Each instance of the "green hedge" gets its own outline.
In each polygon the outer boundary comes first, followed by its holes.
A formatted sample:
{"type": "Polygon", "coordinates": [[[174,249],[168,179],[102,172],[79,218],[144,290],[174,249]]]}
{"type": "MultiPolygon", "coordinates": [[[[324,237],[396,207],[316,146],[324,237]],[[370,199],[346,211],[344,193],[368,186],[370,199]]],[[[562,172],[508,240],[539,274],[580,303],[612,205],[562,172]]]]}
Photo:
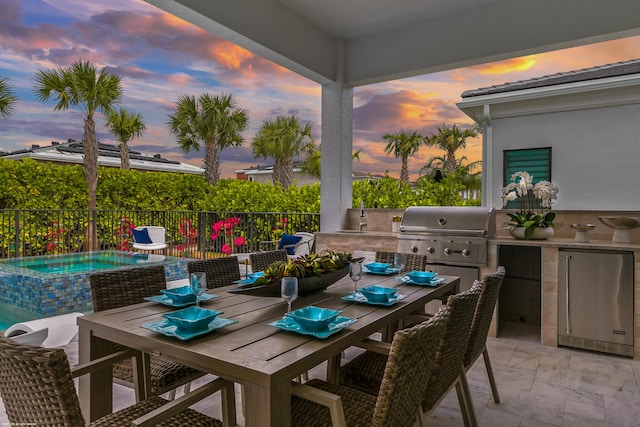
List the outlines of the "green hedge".
{"type": "MultiPolygon", "coordinates": [[[[320,184],[306,185],[301,187],[291,186],[286,192],[280,186],[232,179],[221,180],[215,187],[210,187],[203,176],[156,172],[143,172],[110,168],[99,168],[99,179],[97,193],[97,201],[99,209],[119,209],[248,212],[291,212],[316,213],[320,211],[320,184]]],[[[29,159],[19,161],[0,159],[0,209],[87,209],[87,192],[81,166],[63,166],[39,162],[29,159]]],[[[353,184],[353,207],[357,208],[362,200],[367,208],[404,208],[414,205],[450,205],[479,204],[479,200],[463,201],[460,196],[463,189],[462,176],[449,175],[440,183],[420,179],[414,188],[395,179],[387,176],[379,180],[358,181],[353,184]]]]}

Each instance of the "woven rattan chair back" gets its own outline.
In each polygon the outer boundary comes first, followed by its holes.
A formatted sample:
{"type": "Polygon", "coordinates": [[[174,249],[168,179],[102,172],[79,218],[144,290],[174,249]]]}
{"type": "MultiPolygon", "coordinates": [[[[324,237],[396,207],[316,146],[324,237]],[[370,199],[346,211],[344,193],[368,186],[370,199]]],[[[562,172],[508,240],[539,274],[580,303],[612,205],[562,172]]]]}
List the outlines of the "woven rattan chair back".
{"type": "Polygon", "coordinates": [[[64,350],[45,348],[19,344],[8,338],[0,337],[0,390],[6,413],[12,425],[63,426],[85,426],[68,360],[64,350]]]}
{"type": "MultiPolygon", "coordinates": [[[[427,256],[418,254],[406,253],[406,263],[404,269],[400,272],[408,272],[416,270],[423,271],[425,270],[427,262],[427,256]]],[[[395,252],[376,251],[375,256],[375,261],[383,263],[394,264],[394,260],[395,252]]]]}
{"type": "Polygon", "coordinates": [[[506,273],[504,267],[499,266],[496,272],[486,276],[482,280],[485,284],[484,289],[479,298],[478,303],[471,327],[468,344],[464,359],[464,367],[470,366],[482,353],[486,346],[486,342],[495,307],[500,291],[502,283],[506,273]]]}
{"type": "Polygon", "coordinates": [[[240,273],[238,261],[237,257],[224,257],[218,258],[191,262],[187,263],[187,268],[190,275],[193,272],[205,272],[206,274],[207,287],[210,289],[230,285],[235,281],[240,280],[240,273]]]}
{"type": "MultiPolygon", "coordinates": [[[[425,390],[424,399],[422,403],[423,412],[429,412],[441,401],[460,377],[462,370],[462,364],[468,341],[471,324],[479,297],[484,287],[484,283],[476,282],[471,289],[449,297],[446,305],[450,313],[445,333],[435,357],[432,374],[425,390]]],[[[465,411],[465,407],[461,407],[461,411],[465,411]]]]}
{"type": "Polygon", "coordinates": [[[499,266],[495,273],[483,277],[484,289],[479,298],[475,314],[472,323],[469,337],[469,341],[463,361],[465,371],[468,371],[478,358],[483,354],[485,369],[486,369],[492,392],[493,398],[495,403],[500,403],[500,398],[488,351],[486,347],[486,342],[495,307],[506,272],[503,266],[499,266]]]}
{"type": "Polygon", "coordinates": [[[288,259],[286,250],[283,249],[279,250],[267,251],[252,253],[249,255],[251,267],[253,272],[260,271],[264,271],[268,266],[277,261],[287,261],[288,259]]]}
{"type": "Polygon", "coordinates": [[[89,278],[92,298],[93,308],[96,312],[144,302],[144,298],[160,294],[160,290],[166,288],[166,280],[163,266],[150,266],[92,274],[89,278]]]}
{"type": "MultiPolygon", "coordinates": [[[[92,297],[93,307],[96,312],[144,302],[144,298],[160,294],[160,289],[166,289],[166,280],[163,266],[149,266],[137,268],[93,274],[89,278],[92,297]]],[[[144,393],[155,395],[164,393],[204,375],[204,373],[178,363],[152,355],[150,359],[149,375],[150,381],[144,393]]],[[[119,361],[113,365],[113,373],[114,381],[122,385],[136,389],[136,395],[139,399],[143,382],[136,378],[132,359],[119,361]]]]}
{"type": "MultiPolygon", "coordinates": [[[[0,336],[0,393],[7,416],[12,426],[66,426],[81,427],[86,425],[80,408],[79,401],[74,384],[74,377],[64,350],[31,346],[18,343],[9,338],[0,336]]],[[[117,412],[112,413],[91,423],[92,427],[129,426],[135,420],[167,403],[163,398],[152,397],[148,399],[117,412]]],[[[222,427],[221,421],[187,408],[157,425],[164,427],[186,427],[201,426],[222,427]]]]}
{"type": "Polygon", "coordinates": [[[429,380],[432,370],[434,357],[444,334],[446,326],[449,320],[449,310],[448,306],[443,306],[430,320],[408,329],[400,330],[395,333],[386,365],[371,425],[376,426],[412,426],[416,420],[416,415],[421,403],[424,387],[429,380]]]}

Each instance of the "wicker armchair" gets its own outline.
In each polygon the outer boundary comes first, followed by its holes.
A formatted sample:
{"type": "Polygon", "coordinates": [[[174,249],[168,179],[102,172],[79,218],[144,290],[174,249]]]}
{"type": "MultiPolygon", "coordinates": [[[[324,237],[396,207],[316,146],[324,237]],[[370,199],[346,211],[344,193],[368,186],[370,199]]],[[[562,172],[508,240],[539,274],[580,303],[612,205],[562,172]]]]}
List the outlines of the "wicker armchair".
{"type": "Polygon", "coordinates": [[[351,388],[314,379],[303,385],[292,382],[292,426],[324,426],[329,425],[368,426],[411,426],[415,424],[424,386],[429,379],[435,354],[449,321],[448,309],[443,309],[428,321],[409,329],[401,330],[396,332],[390,347],[383,347],[382,351],[387,348],[381,386],[377,397],[351,388]]]}
{"type": "Polygon", "coordinates": [[[252,271],[264,271],[268,266],[277,261],[287,261],[288,259],[286,250],[283,249],[279,250],[267,251],[252,253],[249,255],[252,271]]]}
{"type": "MultiPolygon", "coordinates": [[[[104,367],[105,363],[131,356],[131,350],[124,350],[86,364],[71,368],[64,350],[39,347],[21,344],[9,338],[0,337],[0,390],[6,413],[12,425],[55,426],[85,426],[73,378],[104,367]]],[[[203,398],[224,388],[223,399],[232,391],[233,384],[221,379],[217,379],[170,403],[159,397],[154,397],[94,421],[89,425],[97,427],[156,425],[163,426],[223,426],[220,421],[193,410],[187,408],[203,398]],[[155,415],[149,413],[157,409],[161,409],[155,415]]]]}
{"type": "MultiPolygon", "coordinates": [[[[427,261],[427,256],[418,254],[406,253],[406,263],[404,269],[400,272],[410,272],[416,270],[424,271],[426,267],[427,261]]],[[[378,262],[390,264],[394,264],[394,260],[395,252],[376,251],[375,256],[375,261],[378,262]]]]}
{"type": "MultiPolygon", "coordinates": [[[[421,423],[426,426],[426,416],[432,412],[446,396],[451,389],[455,386],[465,426],[476,426],[477,422],[463,366],[463,361],[469,337],[469,332],[479,296],[484,288],[484,283],[476,282],[470,290],[449,297],[447,304],[440,309],[449,311],[449,320],[446,330],[435,357],[433,369],[430,378],[424,385],[420,415],[421,423]]],[[[377,394],[382,381],[386,360],[386,356],[370,351],[366,351],[340,368],[341,384],[372,394],[377,394]]]]}
{"type": "Polygon", "coordinates": [[[225,257],[191,262],[187,264],[188,273],[197,272],[206,272],[207,286],[210,289],[230,285],[235,281],[240,280],[240,275],[238,259],[234,257],[225,257]]]}
{"type": "MultiPolygon", "coordinates": [[[[144,298],[160,294],[160,290],[166,288],[166,280],[163,266],[150,266],[131,269],[92,274],[89,279],[92,297],[93,309],[97,312],[144,302],[144,298]]],[[[143,390],[143,384],[148,383],[139,378],[141,373],[134,370],[134,365],[131,359],[118,362],[114,364],[113,371],[114,382],[136,389],[136,401],[142,400],[146,396],[163,394],[189,382],[205,374],[204,373],[181,364],[151,355],[149,359],[149,370],[150,380],[147,388],[143,390]]]]}
{"type": "Polygon", "coordinates": [[[503,266],[499,266],[495,272],[482,278],[485,285],[484,289],[479,298],[478,303],[471,326],[469,341],[464,358],[464,362],[465,371],[469,370],[480,356],[483,355],[485,365],[495,403],[500,403],[498,391],[490,360],[488,351],[486,347],[486,342],[495,307],[506,272],[503,266]]]}

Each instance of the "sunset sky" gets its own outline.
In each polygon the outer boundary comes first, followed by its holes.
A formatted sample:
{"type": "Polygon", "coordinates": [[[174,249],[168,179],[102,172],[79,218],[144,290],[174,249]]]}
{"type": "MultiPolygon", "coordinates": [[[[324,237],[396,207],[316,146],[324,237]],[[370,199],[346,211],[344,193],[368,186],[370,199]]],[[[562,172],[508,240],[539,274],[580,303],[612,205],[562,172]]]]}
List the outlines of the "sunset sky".
{"type": "MultiPolygon", "coordinates": [[[[265,120],[284,115],[294,115],[313,124],[315,138],[320,142],[321,89],[319,85],[139,0],[0,0],[0,77],[8,77],[19,99],[13,117],[0,121],[0,150],[11,151],[37,144],[48,145],[53,141],[82,138],[82,115],[79,111],[53,112],[54,102],[41,103],[33,95],[34,78],[38,69],[65,67],[80,59],[88,60],[98,68],[106,67],[122,77],[124,97],[120,106],[141,114],[147,127],[145,135],[130,142],[132,149],[202,166],[203,151],[185,154],[179,148],[166,123],[178,97],[184,95],[233,93],[241,107],[248,110],[250,120],[243,147],[221,151],[223,177],[233,177],[235,169],[269,163],[252,157],[250,142],[265,120]]],[[[381,174],[388,170],[391,176],[399,176],[400,161],[385,155],[381,134],[407,130],[417,130],[424,135],[430,135],[441,124],[465,126],[472,122],[455,105],[463,91],[492,85],[637,58],[640,51],[640,37],[625,39],[383,83],[354,89],[354,150],[363,149],[353,170],[381,174]]],[[[413,180],[429,158],[443,153],[424,147],[408,163],[413,180]]],[[[105,127],[105,119],[99,115],[96,120],[99,141],[109,143],[118,143],[105,127]]],[[[470,141],[464,154],[471,162],[480,158],[480,138],[470,141]]]]}

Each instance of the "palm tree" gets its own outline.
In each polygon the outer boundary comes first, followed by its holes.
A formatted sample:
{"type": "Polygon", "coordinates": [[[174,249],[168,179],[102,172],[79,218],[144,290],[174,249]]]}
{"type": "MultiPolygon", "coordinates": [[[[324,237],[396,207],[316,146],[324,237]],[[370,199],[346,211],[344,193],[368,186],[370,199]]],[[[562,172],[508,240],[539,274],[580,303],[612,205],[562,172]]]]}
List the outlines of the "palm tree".
{"type": "Polygon", "coordinates": [[[141,136],[146,128],[141,115],[137,113],[130,112],[123,108],[111,111],[107,116],[107,126],[113,134],[120,142],[118,146],[120,150],[121,160],[121,168],[128,171],[130,162],[129,155],[129,150],[128,143],[132,138],[141,136]]]}
{"type": "Polygon", "coordinates": [[[396,158],[402,158],[402,163],[400,181],[405,183],[409,183],[408,162],[408,157],[418,151],[425,138],[416,131],[410,132],[402,130],[393,134],[384,134],[383,138],[387,143],[385,149],[385,153],[388,155],[393,153],[396,158]]]}
{"type": "Polygon", "coordinates": [[[466,148],[466,139],[478,136],[478,128],[475,126],[462,130],[455,124],[450,127],[443,125],[437,129],[437,134],[433,134],[429,137],[425,138],[425,143],[429,146],[435,146],[440,149],[445,151],[444,156],[431,158],[429,163],[434,163],[439,161],[442,164],[443,172],[448,173],[454,173],[461,164],[461,160],[456,159],[456,151],[466,148]]]}
{"type": "MultiPolygon", "coordinates": [[[[321,177],[321,145],[315,146],[309,149],[306,159],[299,165],[302,171],[318,179],[322,178],[321,177]]],[[[359,156],[362,150],[360,149],[352,153],[352,161],[360,160],[359,156]]]]}
{"type": "Polygon", "coordinates": [[[6,119],[10,117],[14,112],[14,106],[17,100],[17,97],[14,92],[13,89],[9,83],[9,77],[0,78],[0,119],[6,119]]]}
{"type": "Polygon", "coordinates": [[[313,125],[309,123],[303,127],[296,116],[278,117],[273,121],[268,119],[263,122],[263,126],[253,139],[252,146],[254,156],[266,159],[270,157],[274,159],[273,182],[278,183],[286,190],[293,182],[293,158],[304,152],[312,152],[315,146],[311,132],[313,125]]]}
{"type": "Polygon", "coordinates": [[[246,110],[237,107],[232,94],[225,94],[221,96],[215,96],[205,92],[197,98],[186,95],[180,97],[177,101],[174,114],[169,116],[170,132],[178,136],[178,144],[183,151],[188,152],[193,149],[199,151],[201,142],[205,149],[205,175],[209,184],[213,186],[217,183],[220,175],[220,168],[219,151],[227,147],[241,145],[244,139],[241,133],[245,130],[248,124],[248,115],[246,110]]]}
{"type": "MultiPolygon", "coordinates": [[[[85,178],[88,186],[88,209],[93,212],[96,208],[96,193],[98,178],[98,148],[94,117],[97,112],[107,113],[112,110],[112,106],[121,100],[122,94],[121,80],[119,76],[111,73],[103,68],[99,73],[96,68],[87,61],[80,60],[70,66],[52,70],[38,70],[35,81],[35,93],[40,101],[45,102],[54,97],[57,101],[53,111],[66,110],[73,107],[79,107],[84,113],[83,153],[84,157],[83,165],[85,178]]],[[[89,230],[90,236],[94,235],[89,230]]]]}

